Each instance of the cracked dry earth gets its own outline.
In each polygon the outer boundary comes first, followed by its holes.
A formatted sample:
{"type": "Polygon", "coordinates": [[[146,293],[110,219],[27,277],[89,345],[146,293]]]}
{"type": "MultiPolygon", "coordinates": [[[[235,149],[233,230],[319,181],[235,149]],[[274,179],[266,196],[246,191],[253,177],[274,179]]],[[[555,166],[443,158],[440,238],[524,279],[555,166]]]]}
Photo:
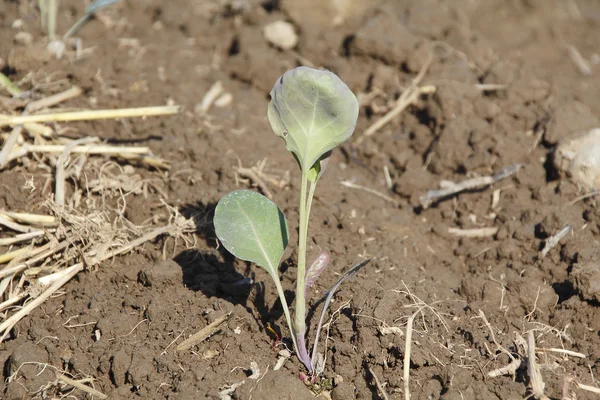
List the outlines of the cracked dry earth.
{"type": "MultiPolygon", "coordinates": [[[[95,135],[122,142],[141,142],[173,165],[170,172],[142,171],[162,189],[151,196],[127,195],[127,219],[138,225],[157,214],[161,199],[200,221],[196,246],[188,249],[160,239],[80,274],[19,324],[0,348],[4,378],[2,399],[91,397],[55,381],[57,370],[79,379],[91,377],[95,388],[114,399],[309,399],[315,395],[339,400],[383,398],[372,374],[376,375],[389,399],[404,398],[403,368],[407,319],[415,313],[410,369],[410,391],[413,399],[522,399],[532,392],[525,341],[532,331],[546,396],[553,399],[596,399],[598,395],[578,387],[576,382],[598,388],[600,376],[600,214],[597,197],[576,198],[586,193],[552,166],[556,144],[577,132],[599,126],[600,106],[599,52],[600,4],[591,0],[551,1],[547,0],[261,1],[125,0],[100,12],[79,33],[83,47],[92,49],[86,57],[54,59],[45,50],[46,39],[33,1],[0,1],[0,55],[3,73],[25,85],[63,80],[83,88],[85,95],[70,106],[81,108],[119,108],[174,103],[185,109],[179,116],[133,121],[98,121],[67,124],[76,136],[95,135]],[[327,248],[333,263],[316,284],[311,305],[348,267],[369,256],[372,263],[338,291],[329,316],[326,369],[317,386],[307,387],[297,378],[302,368],[293,357],[278,371],[271,371],[278,357],[270,327],[285,337],[286,327],[275,289],[265,272],[233,258],[217,245],[210,221],[215,204],[225,192],[252,185],[236,168],[262,165],[274,200],[286,214],[294,237],[300,177],[294,162],[267,124],[266,106],[271,85],[286,70],[301,64],[327,68],[340,76],[361,99],[361,111],[355,135],[333,157],[316,195],[310,227],[309,258],[327,248]],[[523,167],[514,175],[483,189],[462,193],[423,209],[418,199],[441,183],[491,175],[517,163],[523,167]],[[420,96],[392,121],[367,138],[363,132],[389,110],[432,57],[421,83],[436,89],[420,96]],[[292,22],[300,39],[294,50],[282,51],[266,42],[262,28],[277,19],[292,22]],[[187,352],[175,352],[174,345],[229,311],[233,315],[216,334],[187,352]],[[202,114],[198,106],[216,81],[233,99],[202,114]],[[543,257],[539,254],[546,241],[568,223],[574,229],[543,257]],[[456,236],[457,230],[493,228],[492,234],[481,237],[456,236]],[[488,376],[511,363],[511,357],[518,359],[513,375],[488,376]],[[13,41],[20,29],[31,33],[32,43],[13,41]],[[589,71],[574,61],[574,51],[581,56],[589,71]]],[[[0,209],[40,212],[46,171],[17,163],[0,173],[0,209]],[[22,187],[32,177],[39,189],[31,194],[22,187]]],[[[57,31],[64,32],[82,14],[86,1],[61,0],[57,31]]],[[[292,300],[296,255],[290,247],[281,268],[282,282],[292,300]]]]}

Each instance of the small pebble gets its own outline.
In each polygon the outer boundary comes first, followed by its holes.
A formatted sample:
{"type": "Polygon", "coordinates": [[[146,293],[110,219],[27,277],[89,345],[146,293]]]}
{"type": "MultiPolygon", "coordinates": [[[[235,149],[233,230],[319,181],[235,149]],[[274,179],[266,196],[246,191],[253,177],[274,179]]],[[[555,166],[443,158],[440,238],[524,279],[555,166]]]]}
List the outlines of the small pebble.
{"type": "Polygon", "coordinates": [[[270,43],[283,50],[289,50],[294,48],[298,42],[298,37],[292,24],[282,20],[278,20],[269,24],[264,27],[264,35],[266,40],[270,43]]]}
{"type": "Polygon", "coordinates": [[[14,40],[16,44],[24,46],[28,46],[32,44],[33,42],[33,37],[31,33],[27,32],[19,32],[15,35],[14,40]]]}

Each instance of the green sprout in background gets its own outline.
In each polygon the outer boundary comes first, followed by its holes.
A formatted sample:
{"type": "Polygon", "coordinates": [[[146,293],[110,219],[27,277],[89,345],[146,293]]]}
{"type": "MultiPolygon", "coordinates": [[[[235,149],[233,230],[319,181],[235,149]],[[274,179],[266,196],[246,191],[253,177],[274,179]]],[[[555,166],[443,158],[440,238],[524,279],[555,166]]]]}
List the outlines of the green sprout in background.
{"type": "Polygon", "coordinates": [[[359,111],[358,101],[346,84],[332,72],[303,67],[299,67],[287,72],[279,78],[271,92],[271,101],[268,106],[268,117],[273,131],[284,140],[286,147],[293,155],[301,169],[301,183],[299,213],[298,261],[295,300],[295,317],[293,322],[278,274],[278,268],[288,242],[288,226],[284,215],[272,201],[254,191],[238,190],[225,195],[219,202],[215,210],[214,223],[217,236],[228,251],[240,259],[252,262],[264,268],[274,281],[284,312],[296,354],[312,375],[319,374],[324,366],[317,349],[321,329],[326,310],[335,292],[341,283],[358,272],[369,260],[364,261],[351,268],[325,295],[325,302],[315,333],[312,355],[309,356],[306,345],[306,293],[329,263],[329,254],[321,251],[307,271],[306,264],[307,236],[310,212],[317,183],[325,170],[332,150],[350,138],[354,131],[359,111]]]}

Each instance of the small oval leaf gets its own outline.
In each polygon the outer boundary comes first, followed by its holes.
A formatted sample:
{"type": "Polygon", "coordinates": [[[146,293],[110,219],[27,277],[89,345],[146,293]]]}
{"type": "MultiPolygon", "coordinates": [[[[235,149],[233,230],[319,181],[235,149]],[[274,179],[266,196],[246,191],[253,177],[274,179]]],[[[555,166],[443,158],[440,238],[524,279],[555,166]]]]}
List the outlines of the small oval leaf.
{"type": "Polygon", "coordinates": [[[287,72],[277,80],[271,92],[271,101],[268,106],[268,118],[274,132],[284,140],[288,150],[294,154],[302,169],[307,168],[312,168],[322,155],[344,142],[353,134],[359,111],[359,105],[355,96],[345,83],[336,75],[329,71],[323,71],[307,67],[298,67],[287,72]]]}
{"type": "Polygon", "coordinates": [[[284,215],[275,203],[258,193],[248,190],[238,190],[230,193],[221,198],[215,209],[215,214],[213,222],[217,236],[225,248],[235,256],[243,260],[252,262],[264,268],[273,276],[277,276],[277,269],[289,238],[287,223],[284,215]]]}

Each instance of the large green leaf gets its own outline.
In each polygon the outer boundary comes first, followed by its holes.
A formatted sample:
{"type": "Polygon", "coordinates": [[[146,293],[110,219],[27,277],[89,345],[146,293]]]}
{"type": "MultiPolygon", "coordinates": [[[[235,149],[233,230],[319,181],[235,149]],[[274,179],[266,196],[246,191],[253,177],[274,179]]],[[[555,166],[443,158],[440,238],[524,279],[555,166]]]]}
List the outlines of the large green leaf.
{"type": "Polygon", "coordinates": [[[268,118],[275,133],[284,139],[287,149],[294,154],[302,169],[312,167],[319,159],[324,154],[333,149],[348,139],[354,131],[359,111],[359,106],[356,97],[344,82],[332,72],[319,70],[307,67],[298,67],[287,72],[277,80],[271,92],[271,101],[268,106],[268,118]]]}
{"type": "Polygon", "coordinates": [[[222,197],[217,205],[213,222],[217,236],[223,245],[230,253],[243,260],[252,262],[264,268],[273,276],[277,276],[277,269],[284,251],[288,243],[288,230],[286,218],[275,203],[258,193],[248,190],[236,190],[222,197]]]}

